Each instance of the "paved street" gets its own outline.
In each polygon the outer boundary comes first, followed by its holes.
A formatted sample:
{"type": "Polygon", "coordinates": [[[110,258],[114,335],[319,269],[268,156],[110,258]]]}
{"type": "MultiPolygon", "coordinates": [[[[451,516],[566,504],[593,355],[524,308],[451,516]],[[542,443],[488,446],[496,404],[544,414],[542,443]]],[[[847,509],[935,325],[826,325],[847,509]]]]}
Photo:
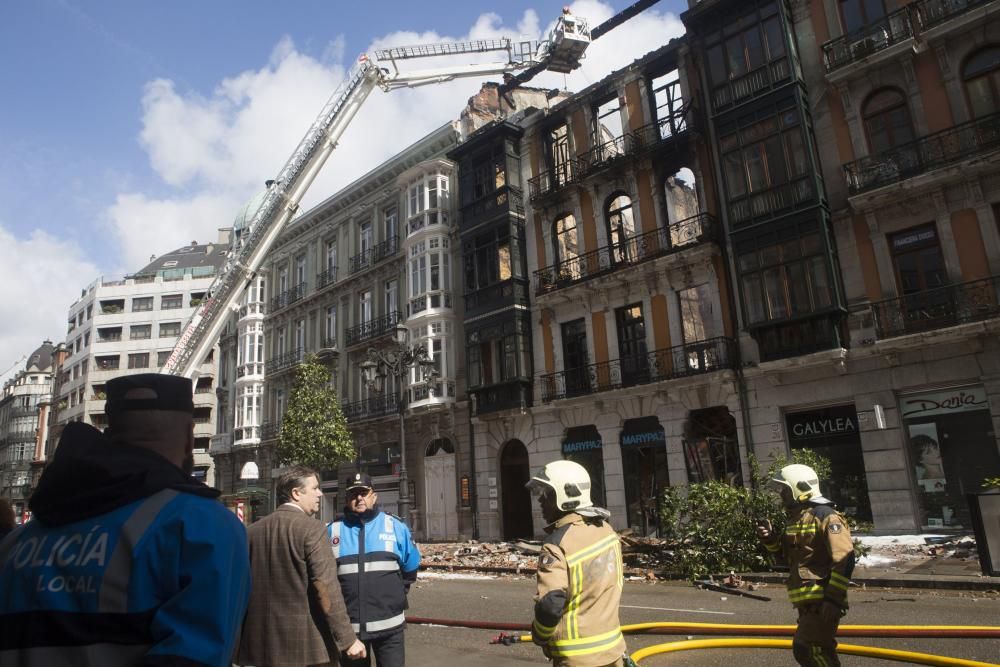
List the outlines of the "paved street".
{"type": "MultiPolygon", "coordinates": [[[[682,583],[627,583],[623,597],[622,622],[677,621],[736,623],[792,623],[793,616],[781,587],[769,586],[759,592],[772,598],[772,602],[761,602],[699,590],[682,583]]],[[[881,624],[1000,625],[1000,598],[995,594],[973,594],[954,591],[853,590],[851,594],[852,610],[846,621],[852,624],[881,624]]],[[[529,623],[533,582],[529,579],[445,579],[425,574],[411,591],[409,616],[529,623]]],[[[532,645],[494,646],[488,643],[497,631],[410,625],[407,631],[407,662],[414,665],[490,665],[545,664],[539,650],[532,645]]],[[[846,642],[939,654],[1000,664],[1000,640],[918,639],[914,640],[850,638],[846,642]]],[[[742,667],[794,663],[790,652],[758,649],[740,651],[717,649],[656,656],[645,660],[642,665],[720,665],[738,660],[742,667]]],[[[627,638],[629,650],[676,639],[668,636],[631,636],[627,638]]],[[[900,664],[844,655],[843,665],[900,664]]]]}

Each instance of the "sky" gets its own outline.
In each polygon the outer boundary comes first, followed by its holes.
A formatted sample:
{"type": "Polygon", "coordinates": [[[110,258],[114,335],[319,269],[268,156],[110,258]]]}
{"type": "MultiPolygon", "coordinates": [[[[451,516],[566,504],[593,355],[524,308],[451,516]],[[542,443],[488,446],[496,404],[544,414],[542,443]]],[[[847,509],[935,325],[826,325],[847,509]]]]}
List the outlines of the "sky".
{"type": "MultiPolygon", "coordinates": [[[[98,276],[112,281],[141,268],[152,258],[189,243],[215,241],[220,227],[230,226],[239,208],[276,175],[357,56],[384,47],[506,36],[540,38],[560,15],[564,1],[510,0],[504,3],[302,0],[280,3],[251,0],[89,0],[6,0],[0,32],[0,278],[0,379],[6,379],[44,339],[64,340],[69,307],[98,276]]],[[[486,77],[408,90],[371,94],[302,204],[303,212],[442,124],[455,119],[486,77]]],[[[546,72],[530,84],[578,91],[684,32],[677,15],[687,8],[686,0],[664,0],[591,44],[581,68],[568,76],[546,72]]],[[[568,6],[596,26],[634,0],[579,0],[568,6]]]]}

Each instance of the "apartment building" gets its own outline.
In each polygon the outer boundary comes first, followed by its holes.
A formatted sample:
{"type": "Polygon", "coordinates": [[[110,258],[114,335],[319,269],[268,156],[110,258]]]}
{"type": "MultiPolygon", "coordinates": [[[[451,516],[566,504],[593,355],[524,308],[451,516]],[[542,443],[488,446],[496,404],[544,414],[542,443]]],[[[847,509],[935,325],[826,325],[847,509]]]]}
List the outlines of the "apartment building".
{"type": "Polygon", "coordinates": [[[4,383],[0,403],[0,496],[10,501],[15,511],[15,518],[19,524],[29,517],[28,504],[36,479],[36,470],[44,459],[44,450],[50,405],[56,348],[49,339],[29,355],[23,369],[16,372],[14,376],[4,383]]]}
{"type": "Polygon", "coordinates": [[[720,209],[740,309],[736,312],[746,387],[741,443],[762,458],[794,448],[814,448],[832,460],[833,478],[823,490],[854,517],[873,520],[876,532],[970,529],[966,494],[977,490],[983,477],[1000,473],[1000,358],[998,288],[1000,249],[996,203],[1000,200],[997,75],[1000,64],[1000,2],[923,0],[911,2],[740,2],[721,0],[691,3],[683,18],[705,93],[706,133],[720,180],[720,209]]]}
{"type": "MultiPolygon", "coordinates": [[[[119,375],[156,372],[168,358],[187,320],[199,304],[223,263],[229,244],[229,230],[221,230],[218,243],[199,244],[195,242],[159,257],[153,257],[148,265],[121,280],[108,281],[100,278],[82,290],[82,296],[69,308],[69,321],[59,394],[55,410],[57,425],[80,420],[103,430],[108,424],[104,411],[106,381],[119,375]]],[[[214,352],[201,364],[195,386],[195,476],[210,485],[214,483],[211,458],[208,453],[210,439],[214,432],[216,360],[214,352]]]]}

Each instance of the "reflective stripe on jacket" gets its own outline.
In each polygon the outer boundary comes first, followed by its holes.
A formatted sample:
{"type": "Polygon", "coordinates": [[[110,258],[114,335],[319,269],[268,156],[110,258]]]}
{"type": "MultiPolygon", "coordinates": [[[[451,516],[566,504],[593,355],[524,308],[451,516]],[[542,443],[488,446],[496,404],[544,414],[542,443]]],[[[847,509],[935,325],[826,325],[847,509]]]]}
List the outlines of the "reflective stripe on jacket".
{"type": "Polygon", "coordinates": [[[38,520],[30,522],[0,543],[0,656],[0,666],[30,667],[60,664],[111,667],[161,661],[197,665],[229,665],[240,616],[231,610],[245,608],[250,587],[245,529],[223,505],[212,499],[167,489],[103,515],[48,529],[38,520]]]}
{"type": "Polygon", "coordinates": [[[416,578],[420,560],[420,554],[405,523],[390,514],[379,512],[367,522],[348,519],[335,521],[328,525],[328,533],[337,562],[338,578],[353,628],[360,639],[365,640],[389,635],[402,629],[405,622],[406,596],[409,586],[416,578]]]}
{"type": "Polygon", "coordinates": [[[623,583],[620,539],[606,521],[586,519],[578,514],[570,513],[552,524],[550,535],[543,545],[539,558],[535,615],[532,625],[533,640],[546,648],[548,654],[564,664],[584,667],[608,665],[620,659],[626,648],[621,631],[618,611],[623,583]]]}
{"type": "Polygon", "coordinates": [[[786,583],[790,600],[795,607],[828,600],[844,608],[848,608],[847,595],[849,582],[855,563],[854,546],[845,518],[828,504],[806,504],[799,507],[791,514],[780,542],[765,545],[772,552],[782,551],[789,567],[789,577],[786,583]]]}

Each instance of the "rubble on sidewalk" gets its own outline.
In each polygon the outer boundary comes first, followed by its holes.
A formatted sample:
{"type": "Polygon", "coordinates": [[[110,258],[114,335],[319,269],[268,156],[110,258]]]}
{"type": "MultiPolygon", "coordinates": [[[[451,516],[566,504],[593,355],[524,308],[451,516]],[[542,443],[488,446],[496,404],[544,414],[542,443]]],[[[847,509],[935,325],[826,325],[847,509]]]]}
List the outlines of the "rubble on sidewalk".
{"type": "Polygon", "coordinates": [[[859,566],[863,567],[921,560],[926,561],[942,559],[958,559],[964,561],[978,562],[978,552],[974,537],[970,535],[921,534],[917,535],[877,536],[862,535],[856,536],[863,545],[871,549],[870,553],[859,561],[859,566]]]}

